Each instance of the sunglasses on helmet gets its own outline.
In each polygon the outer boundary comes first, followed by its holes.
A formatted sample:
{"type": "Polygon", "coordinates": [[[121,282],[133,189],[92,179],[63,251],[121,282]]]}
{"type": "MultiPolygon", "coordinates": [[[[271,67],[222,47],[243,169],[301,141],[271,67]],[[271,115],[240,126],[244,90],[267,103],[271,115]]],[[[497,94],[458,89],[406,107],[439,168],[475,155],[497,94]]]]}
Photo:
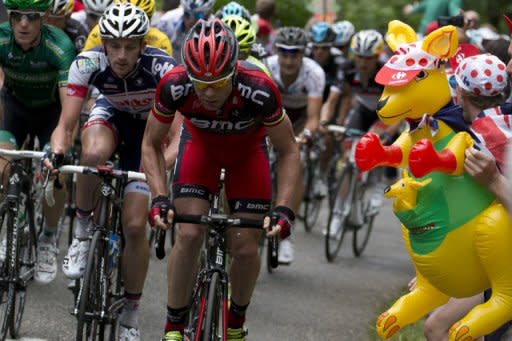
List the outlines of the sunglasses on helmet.
{"type": "Polygon", "coordinates": [[[304,51],[304,47],[300,46],[291,46],[279,44],[276,44],[276,47],[279,54],[284,55],[290,55],[294,56],[295,55],[303,52],[304,51]]]}
{"type": "Polygon", "coordinates": [[[42,18],[45,14],[45,12],[26,12],[14,10],[8,10],[8,12],[9,18],[13,20],[18,23],[22,21],[23,17],[25,17],[29,23],[34,22],[42,18]]]}
{"type": "Polygon", "coordinates": [[[209,87],[213,88],[214,89],[218,89],[223,87],[227,85],[231,80],[234,72],[232,72],[226,76],[222,78],[210,81],[206,81],[191,77],[189,74],[189,76],[195,88],[199,89],[200,90],[204,90],[209,87]]]}

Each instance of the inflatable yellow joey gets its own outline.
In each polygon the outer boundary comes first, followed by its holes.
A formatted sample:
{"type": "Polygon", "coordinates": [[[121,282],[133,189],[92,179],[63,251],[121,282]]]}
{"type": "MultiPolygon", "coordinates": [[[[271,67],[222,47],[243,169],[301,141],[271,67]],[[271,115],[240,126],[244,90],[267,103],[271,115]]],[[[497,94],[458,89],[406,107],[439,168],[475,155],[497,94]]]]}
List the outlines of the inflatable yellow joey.
{"type": "Polygon", "coordinates": [[[488,301],[475,307],[450,329],[449,340],[471,340],[491,332],[512,318],[512,231],[506,212],[490,193],[463,171],[464,150],[473,144],[467,132],[460,108],[451,105],[449,86],[441,61],[450,58],[458,47],[455,26],[445,26],[431,33],[418,43],[414,31],[404,23],[394,21],[389,24],[386,40],[395,53],[377,75],[376,80],[386,86],[378,104],[378,117],[388,125],[406,119],[410,127],[390,146],[382,146],[377,136],[368,132],[356,146],[356,164],[365,171],[381,165],[408,168],[415,179],[425,185],[417,187],[415,206],[413,196],[394,206],[394,212],[401,222],[404,241],[415,268],[417,279],[416,288],[396,301],[377,321],[377,331],[380,337],[389,338],[402,328],[416,321],[437,307],[447,302],[450,297],[470,297],[492,287],[492,296],[488,301]]]}
{"type": "Polygon", "coordinates": [[[393,205],[393,209],[395,212],[413,210],[416,206],[418,189],[423,187],[429,184],[433,179],[427,179],[420,182],[409,176],[406,170],[403,170],[401,179],[391,186],[386,187],[384,194],[386,198],[395,198],[393,205]]]}

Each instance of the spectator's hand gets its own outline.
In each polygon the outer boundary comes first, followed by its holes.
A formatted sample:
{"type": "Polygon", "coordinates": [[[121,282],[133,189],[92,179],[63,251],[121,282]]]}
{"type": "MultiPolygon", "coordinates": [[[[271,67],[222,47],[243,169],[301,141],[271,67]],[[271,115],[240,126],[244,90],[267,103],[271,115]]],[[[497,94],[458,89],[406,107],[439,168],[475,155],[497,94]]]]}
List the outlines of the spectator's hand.
{"type": "Polygon", "coordinates": [[[494,158],[484,153],[473,148],[468,148],[465,152],[466,160],[465,158],[464,167],[467,173],[473,177],[476,181],[487,188],[494,182],[498,179],[500,174],[496,166],[496,162],[494,158]]]}

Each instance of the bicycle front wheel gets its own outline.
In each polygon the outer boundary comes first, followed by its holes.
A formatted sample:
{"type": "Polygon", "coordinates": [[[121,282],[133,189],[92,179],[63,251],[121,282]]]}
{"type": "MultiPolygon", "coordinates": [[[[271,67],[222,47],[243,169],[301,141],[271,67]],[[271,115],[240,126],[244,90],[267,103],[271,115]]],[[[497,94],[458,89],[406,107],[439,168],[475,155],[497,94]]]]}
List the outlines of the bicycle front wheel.
{"type": "Polygon", "coordinates": [[[358,205],[362,205],[361,212],[364,212],[363,224],[359,226],[355,226],[353,230],[353,238],[352,247],[354,255],[357,257],[361,256],[367,245],[369,240],[370,235],[372,231],[375,215],[376,214],[368,214],[370,210],[370,206],[371,198],[372,194],[368,185],[363,185],[365,186],[360,187],[360,193],[358,193],[358,199],[355,204],[358,205]]]}
{"type": "Polygon", "coordinates": [[[218,272],[214,272],[211,278],[209,286],[207,302],[206,308],[205,325],[203,341],[221,341],[226,340],[227,334],[227,298],[226,291],[222,283],[218,272]]]}
{"type": "Polygon", "coordinates": [[[315,177],[319,175],[317,173],[318,161],[309,159],[306,166],[307,170],[305,176],[306,179],[305,190],[303,205],[303,215],[304,225],[306,232],[310,232],[316,223],[319,216],[321,203],[323,198],[316,193],[315,182],[315,177]]]}
{"type": "Polygon", "coordinates": [[[79,307],[77,317],[77,326],[76,341],[86,341],[96,340],[99,326],[96,314],[101,305],[99,276],[100,266],[100,261],[98,248],[101,235],[101,231],[96,231],[93,236],[90,245],[87,265],[80,290],[79,299],[79,307]]]}
{"type": "Polygon", "coordinates": [[[328,262],[333,262],[336,258],[341,248],[342,243],[348,227],[347,217],[350,211],[351,199],[351,192],[353,188],[354,175],[352,167],[348,166],[344,168],[339,179],[336,191],[336,195],[333,199],[330,208],[329,217],[325,233],[325,254],[328,262]]]}

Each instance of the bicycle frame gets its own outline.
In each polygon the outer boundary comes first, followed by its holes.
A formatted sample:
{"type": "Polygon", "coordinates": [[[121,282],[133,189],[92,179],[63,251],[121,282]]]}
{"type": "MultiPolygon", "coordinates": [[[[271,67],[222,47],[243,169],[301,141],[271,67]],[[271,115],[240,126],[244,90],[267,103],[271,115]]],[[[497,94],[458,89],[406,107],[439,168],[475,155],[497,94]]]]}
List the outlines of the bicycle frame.
{"type": "MultiPolygon", "coordinates": [[[[197,280],[193,292],[191,300],[191,305],[197,309],[197,314],[192,313],[192,315],[189,319],[185,334],[193,341],[212,340],[202,334],[209,335],[208,324],[212,322],[205,318],[205,313],[207,313],[207,300],[212,299],[205,294],[218,277],[222,295],[222,317],[221,336],[220,340],[225,340],[227,333],[228,291],[229,276],[226,270],[227,256],[225,231],[230,227],[262,228],[263,224],[261,221],[247,219],[231,218],[223,214],[211,214],[207,215],[177,215],[174,221],[193,224],[203,224],[207,226],[208,230],[208,235],[206,251],[204,259],[205,261],[197,276],[197,280]],[[200,332],[204,329],[203,333],[200,332]]],[[[216,335],[215,340],[219,340],[219,335],[216,335]]]]}
{"type": "Polygon", "coordinates": [[[7,216],[6,237],[7,244],[6,253],[6,258],[1,268],[0,277],[1,296],[7,295],[6,300],[5,313],[1,322],[0,339],[4,341],[8,329],[13,338],[17,337],[20,328],[24,310],[26,290],[28,282],[33,279],[35,271],[35,258],[37,246],[34,205],[32,197],[32,184],[33,180],[32,159],[40,159],[45,153],[30,151],[23,151],[0,149],[0,155],[12,158],[9,162],[10,168],[7,189],[4,202],[0,206],[1,225],[5,224],[3,219],[7,216]],[[25,226],[20,223],[20,210],[23,206],[26,211],[26,221],[28,221],[28,236],[26,235],[25,226]]]}
{"type": "Polygon", "coordinates": [[[78,318],[77,335],[77,340],[83,340],[84,326],[88,337],[94,340],[99,332],[100,339],[103,339],[106,324],[111,326],[110,339],[115,338],[116,331],[115,327],[118,314],[124,304],[123,292],[120,274],[121,272],[120,252],[113,255],[109,254],[110,234],[117,235],[117,240],[122,241],[122,230],[120,221],[122,202],[122,192],[128,180],[145,180],[145,176],[141,173],[116,170],[109,166],[86,167],[82,166],[63,166],[58,169],[62,173],[94,174],[102,180],[100,186],[100,194],[101,198],[97,212],[98,217],[93,227],[88,263],[72,314],[78,318]],[[112,264],[109,263],[109,257],[115,257],[110,259],[112,264]]]}

